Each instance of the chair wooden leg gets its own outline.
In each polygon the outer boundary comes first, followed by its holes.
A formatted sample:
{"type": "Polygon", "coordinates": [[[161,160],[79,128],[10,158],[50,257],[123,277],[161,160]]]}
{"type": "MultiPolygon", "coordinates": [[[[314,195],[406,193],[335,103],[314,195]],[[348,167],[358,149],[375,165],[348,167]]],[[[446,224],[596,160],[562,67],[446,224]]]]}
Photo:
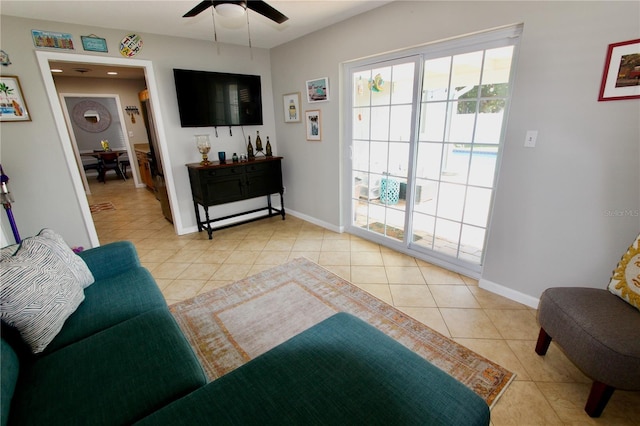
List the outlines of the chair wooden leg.
{"type": "Polygon", "coordinates": [[[541,326],[535,350],[538,355],[545,355],[549,347],[552,340],[552,337],[547,334],[545,330],[541,326]]]}
{"type": "Polygon", "coordinates": [[[615,390],[615,388],[600,382],[594,380],[587,402],[585,406],[585,410],[590,417],[599,417],[602,413],[610,398],[615,390]]]}

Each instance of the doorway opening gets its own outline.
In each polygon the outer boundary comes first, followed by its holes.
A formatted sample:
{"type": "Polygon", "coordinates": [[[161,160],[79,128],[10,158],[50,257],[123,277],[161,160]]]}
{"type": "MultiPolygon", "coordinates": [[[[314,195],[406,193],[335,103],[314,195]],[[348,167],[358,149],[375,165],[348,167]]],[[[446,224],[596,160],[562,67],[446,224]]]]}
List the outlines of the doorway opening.
{"type": "MultiPolygon", "coordinates": [[[[51,73],[51,62],[72,64],[77,67],[108,66],[129,70],[135,69],[143,73],[148,91],[149,97],[148,102],[154,111],[160,111],[158,100],[158,89],[151,61],[124,59],[109,57],[100,57],[76,54],[37,51],[36,54],[58,132],[65,158],[72,180],[78,203],[82,212],[85,228],[93,247],[100,244],[89,206],[81,173],[78,169],[78,164],[66,123],[62,105],[57,92],[56,84],[51,73]]],[[[172,220],[174,231],[178,234],[182,233],[177,224],[181,223],[171,168],[164,167],[163,186],[166,192],[166,203],[171,209],[170,216],[172,220]]],[[[166,139],[162,118],[159,114],[154,117],[154,126],[153,130],[157,140],[157,158],[165,164],[169,164],[166,139]]],[[[133,167],[137,164],[134,157],[129,157],[133,167]]]]}
{"type": "Polygon", "coordinates": [[[120,98],[118,94],[95,94],[61,93],[60,98],[68,128],[79,171],[81,175],[86,194],[91,194],[88,178],[96,178],[106,183],[109,170],[118,171],[117,175],[126,179],[128,174],[133,180],[134,186],[139,187],[139,173],[135,161],[136,156],[129,139],[129,133],[125,125],[120,98]],[[103,156],[106,145],[115,158],[107,168],[103,156]]]}

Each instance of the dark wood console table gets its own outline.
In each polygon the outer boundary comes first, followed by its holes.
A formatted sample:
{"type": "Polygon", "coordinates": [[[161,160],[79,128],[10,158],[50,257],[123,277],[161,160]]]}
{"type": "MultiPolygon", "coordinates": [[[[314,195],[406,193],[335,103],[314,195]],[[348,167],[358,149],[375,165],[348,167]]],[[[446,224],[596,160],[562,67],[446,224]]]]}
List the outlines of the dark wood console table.
{"type": "Polygon", "coordinates": [[[195,213],[199,231],[206,230],[211,240],[214,229],[221,229],[273,216],[280,214],[285,220],[285,214],[283,196],[284,190],[282,180],[281,163],[282,157],[271,157],[257,159],[246,162],[229,162],[225,163],[213,162],[205,166],[198,163],[187,164],[190,181],[195,213]],[[208,207],[258,197],[267,196],[267,206],[265,207],[227,216],[211,219],[209,215],[208,207]],[[229,225],[213,227],[212,223],[227,219],[261,211],[268,210],[268,214],[229,225]],[[271,194],[280,193],[281,208],[277,209],[271,206],[271,194]],[[201,220],[199,205],[203,207],[205,214],[205,221],[201,220]]]}

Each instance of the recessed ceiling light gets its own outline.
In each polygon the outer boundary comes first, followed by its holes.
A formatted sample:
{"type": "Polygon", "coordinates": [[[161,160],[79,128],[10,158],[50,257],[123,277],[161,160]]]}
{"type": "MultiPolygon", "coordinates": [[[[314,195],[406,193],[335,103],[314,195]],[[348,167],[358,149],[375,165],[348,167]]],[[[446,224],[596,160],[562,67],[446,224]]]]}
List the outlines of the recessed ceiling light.
{"type": "Polygon", "coordinates": [[[50,71],[53,73],[61,73],[64,71],[61,69],[51,69],[50,71]]]}
{"type": "Polygon", "coordinates": [[[107,72],[108,75],[118,75],[118,72],[112,71],[107,72]]]}

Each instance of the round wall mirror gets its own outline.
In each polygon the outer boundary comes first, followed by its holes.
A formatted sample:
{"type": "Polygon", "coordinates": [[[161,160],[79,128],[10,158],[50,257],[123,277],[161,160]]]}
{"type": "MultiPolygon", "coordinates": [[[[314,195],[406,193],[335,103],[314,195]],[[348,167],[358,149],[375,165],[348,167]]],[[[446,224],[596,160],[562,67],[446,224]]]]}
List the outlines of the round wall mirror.
{"type": "Polygon", "coordinates": [[[104,131],[110,126],[111,120],[111,115],[105,106],[96,101],[88,100],[82,100],[73,108],[72,115],[72,120],[78,127],[88,132],[97,133],[104,131]]]}

